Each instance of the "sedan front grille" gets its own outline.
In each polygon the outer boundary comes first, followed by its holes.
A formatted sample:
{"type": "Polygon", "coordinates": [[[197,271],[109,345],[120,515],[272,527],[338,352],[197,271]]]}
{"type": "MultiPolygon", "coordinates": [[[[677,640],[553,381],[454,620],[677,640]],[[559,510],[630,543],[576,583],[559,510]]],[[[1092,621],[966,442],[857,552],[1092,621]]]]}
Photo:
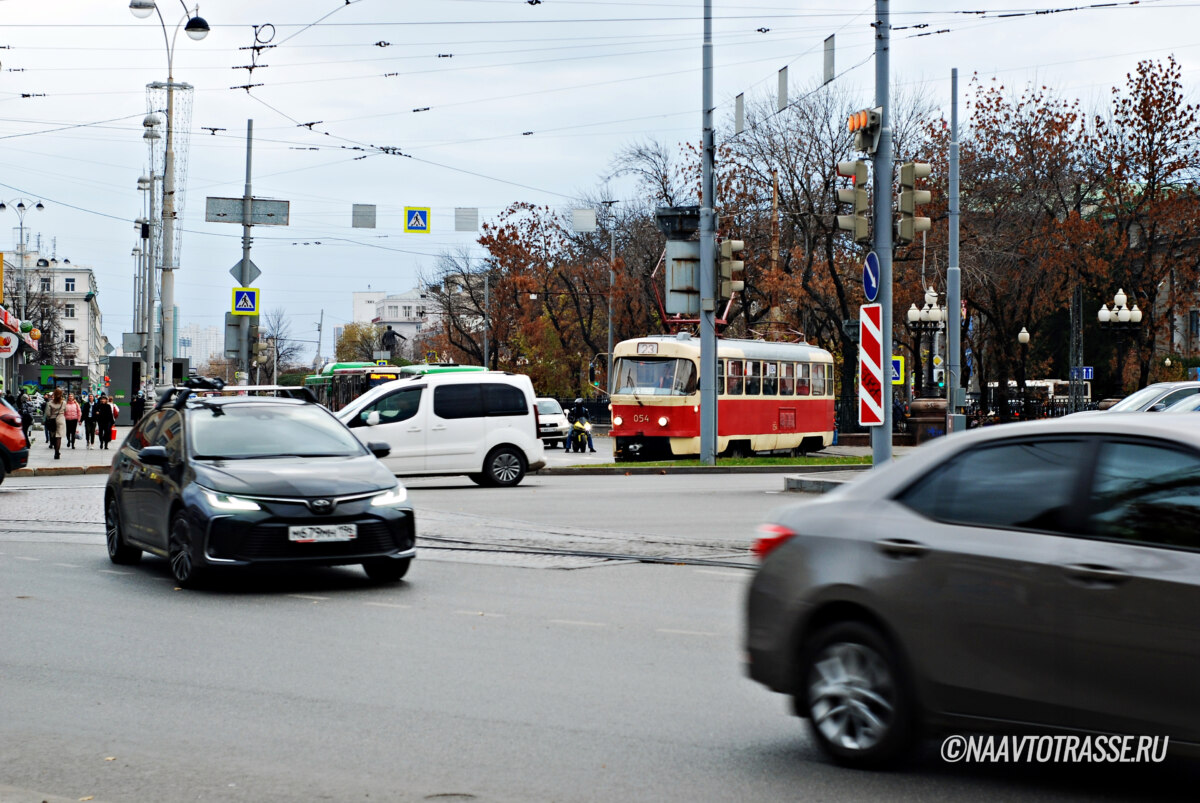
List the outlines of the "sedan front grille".
{"type": "Polygon", "coordinates": [[[250,527],[232,522],[216,524],[209,538],[209,552],[214,558],[248,561],[344,559],[362,556],[382,555],[411,548],[415,540],[411,516],[392,523],[376,520],[351,522],[323,519],[322,523],[356,523],[358,537],[349,541],[302,543],[288,540],[288,524],[269,523],[250,527]]]}

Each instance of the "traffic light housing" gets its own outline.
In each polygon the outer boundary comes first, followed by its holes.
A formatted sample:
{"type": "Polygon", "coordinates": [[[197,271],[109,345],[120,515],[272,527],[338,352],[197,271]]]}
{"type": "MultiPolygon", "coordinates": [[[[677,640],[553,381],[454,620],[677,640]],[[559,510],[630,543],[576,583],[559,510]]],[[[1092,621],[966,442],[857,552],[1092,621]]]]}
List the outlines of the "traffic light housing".
{"type": "Polygon", "coordinates": [[[589,381],[590,384],[595,387],[599,387],[599,383],[596,376],[596,368],[594,362],[590,362],[588,367],[589,381]]]}
{"type": "Polygon", "coordinates": [[[916,189],[916,181],[930,177],[931,165],[926,163],[906,162],[900,166],[900,179],[901,189],[899,202],[900,216],[897,239],[900,244],[913,242],[917,233],[925,232],[931,229],[930,218],[916,215],[917,208],[931,201],[931,191],[922,189],[916,189]]]}
{"type": "Polygon", "coordinates": [[[854,146],[856,151],[874,155],[877,151],[881,132],[882,106],[867,110],[861,110],[851,114],[848,119],[848,130],[855,135],[854,146]]]}
{"type": "Polygon", "coordinates": [[[740,240],[725,239],[720,243],[719,260],[719,297],[724,298],[731,298],[733,293],[744,291],[744,261],[734,258],[735,254],[744,250],[746,245],[740,240]]]}
{"type": "Polygon", "coordinates": [[[849,189],[837,189],[837,199],[840,204],[849,204],[852,208],[852,215],[838,215],[836,220],[838,229],[852,232],[855,242],[868,242],[870,238],[867,213],[870,207],[867,190],[868,174],[866,162],[861,160],[847,162],[839,162],[837,166],[838,176],[853,179],[853,187],[849,189]]]}

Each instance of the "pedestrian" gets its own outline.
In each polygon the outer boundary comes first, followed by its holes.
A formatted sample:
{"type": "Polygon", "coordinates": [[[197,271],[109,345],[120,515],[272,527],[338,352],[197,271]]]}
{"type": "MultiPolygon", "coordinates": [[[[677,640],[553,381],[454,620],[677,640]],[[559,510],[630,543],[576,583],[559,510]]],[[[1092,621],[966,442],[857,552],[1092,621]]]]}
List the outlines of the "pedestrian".
{"type": "Polygon", "coordinates": [[[81,417],[84,424],[85,432],[85,444],[87,449],[91,449],[95,439],[95,426],[94,413],[95,403],[91,394],[83,397],[80,405],[81,411],[81,417]]]}
{"type": "Polygon", "coordinates": [[[33,403],[27,394],[22,393],[20,398],[24,400],[19,408],[21,419],[21,425],[27,446],[31,446],[31,442],[29,438],[29,434],[33,421],[33,403]]]}
{"type": "Polygon", "coordinates": [[[146,401],[143,391],[138,391],[130,405],[131,409],[131,421],[134,426],[139,422],[145,413],[146,401]]]}
{"type": "Polygon", "coordinates": [[[100,444],[99,448],[107,451],[109,442],[112,437],[112,431],[115,421],[115,407],[108,402],[108,398],[105,394],[101,394],[93,414],[100,444]]]}
{"type": "Polygon", "coordinates": [[[40,408],[43,419],[43,428],[48,448],[53,448],[52,436],[51,431],[51,427],[47,425],[46,414],[46,409],[51,400],[49,396],[44,396],[40,404],[40,408]]]}
{"type": "MultiPolygon", "coordinates": [[[[568,420],[573,425],[578,419],[590,424],[590,416],[584,404],[582,398],[576,398],[572,409],[568,414],[568,420]]],[[[596,452],[593,445],[590,427],[586,429],[588,450],[591,452],[596,452]]]]}
{"type": "Polygon", "coordinates": [[[55,388],[51,397],[48,401],[43,412],[44,422],[52,447],[55,451],[54,459],[61,459],[61,447],[62,437],[66,427],[65,421],[66,403],[61,388],[55,388]]]}
{"type": "Polygon", "coordinates": [[[78,427],[81,416],[81,408],[73,393],[68,393],[65,411],[66,435],[67,444],[68,448],[74,449],[76,440],[78,427]]]}

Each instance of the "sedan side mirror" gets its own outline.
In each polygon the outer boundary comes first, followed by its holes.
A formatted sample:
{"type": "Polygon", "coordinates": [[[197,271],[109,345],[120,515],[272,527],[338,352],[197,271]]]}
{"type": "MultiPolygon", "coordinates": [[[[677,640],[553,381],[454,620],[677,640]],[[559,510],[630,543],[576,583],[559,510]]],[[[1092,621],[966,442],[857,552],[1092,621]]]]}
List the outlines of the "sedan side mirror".
{"type": "Polygon", "coordinates": [[[359,419],[367,426],[377,426],[380,422],[380,415],[378,411],[371,411],[369,412],[364,412],[359,415],[359,419]]]}
{"type": "Polygon", "coordinates": [[[1166,409],[1167,405],[1163,401],[1155,404],[1148,408],[1147,412],[1160,412],[1166,409]]]}
{"type": "Polygon", "coordinates": [[[382,458],[388,456],[391,450],[390,444],[382,442],[368,442],[367,447],[372,454],[378,458],[382,458]]]}
{"type": "Polygon", "coordinates": [[[162,466],[166,466],[169,461],[168,453],[165,447],[154,445],[142,448],[138,453],[138,457],[141,462],[148,465],[162,466]]]}

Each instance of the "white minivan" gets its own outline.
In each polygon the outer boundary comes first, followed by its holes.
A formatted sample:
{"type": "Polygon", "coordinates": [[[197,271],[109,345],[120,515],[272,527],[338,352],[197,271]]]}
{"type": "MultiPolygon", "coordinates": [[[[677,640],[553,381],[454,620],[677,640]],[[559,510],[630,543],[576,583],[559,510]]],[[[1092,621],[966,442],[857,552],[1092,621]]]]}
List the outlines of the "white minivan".
{"type": "Polygon", "coordinates": [[[523,375],[490,371],[422,375],[399,379],[375,387],[336,413],[363,443],[387,442],[391,453],[380,460],[396,475],[465,474],[479,485],[516,486],[528,471],[536,471],[545,465],[544,448],[539,435],[535,396],[531,380],[523,375]]]}

